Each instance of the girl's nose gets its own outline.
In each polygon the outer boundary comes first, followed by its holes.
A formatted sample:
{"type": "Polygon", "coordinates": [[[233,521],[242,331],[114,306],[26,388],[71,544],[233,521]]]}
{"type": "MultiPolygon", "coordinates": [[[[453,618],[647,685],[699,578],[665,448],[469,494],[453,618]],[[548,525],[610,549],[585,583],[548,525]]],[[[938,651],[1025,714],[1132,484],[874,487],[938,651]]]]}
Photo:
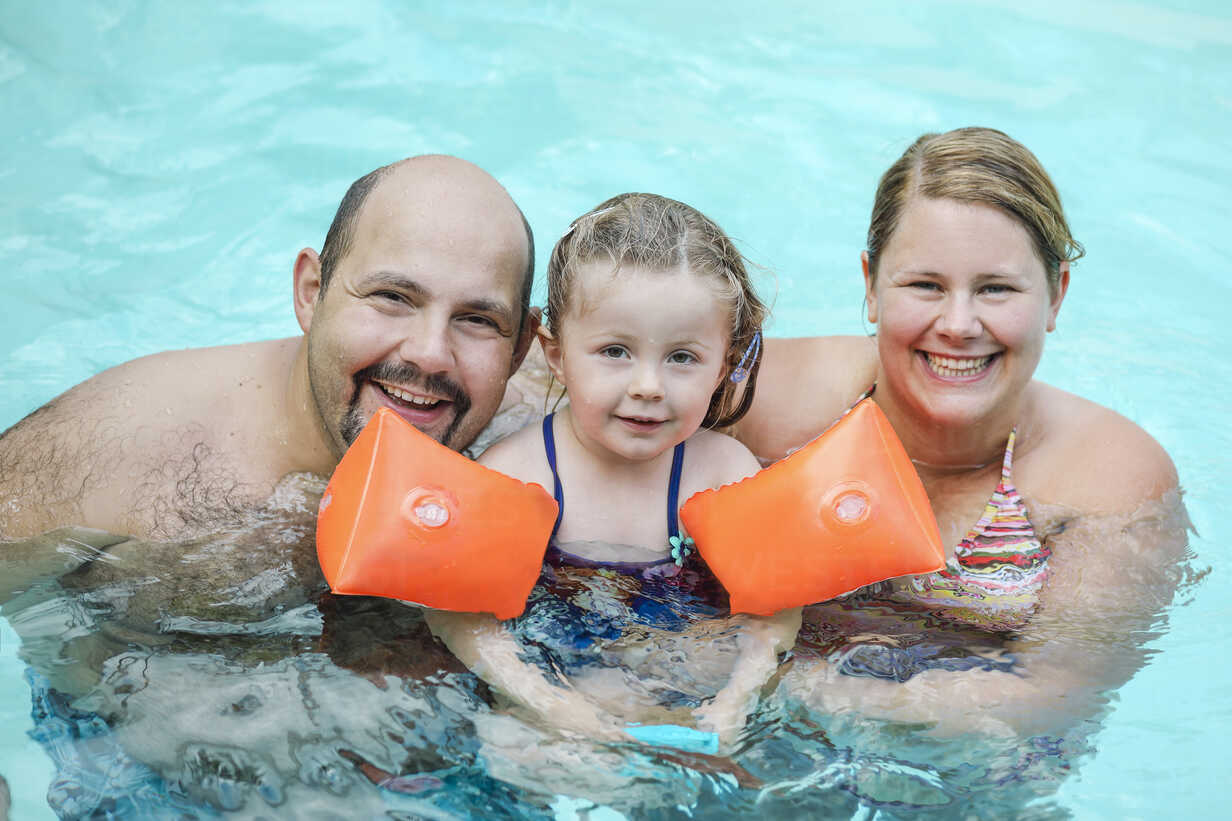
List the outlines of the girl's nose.
{"type": "Polygon", "coordinates": [[[628,394],[633,398],[645,400],[658,400],[663,398],[663,387],[658,368],[650,363],[639,363],[634,366],[628,387],[628,394]]]}

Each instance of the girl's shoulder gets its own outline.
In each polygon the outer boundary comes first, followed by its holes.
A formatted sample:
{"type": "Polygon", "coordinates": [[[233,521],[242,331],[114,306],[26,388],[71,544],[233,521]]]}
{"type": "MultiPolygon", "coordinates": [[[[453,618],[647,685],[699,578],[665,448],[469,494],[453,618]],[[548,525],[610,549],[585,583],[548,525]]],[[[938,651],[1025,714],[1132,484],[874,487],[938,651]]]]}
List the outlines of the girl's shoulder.
{"type": "Polygon", "coordinates": [[[853,404],[872,384],[876,376],[877,354],[874,339],[856,336],[767,339],[753,403],[747,415],[729,431],[743,442],[765,463],[781,459],[791,450],[813,438],[853,404]]]}
{"type": "Polygon", "coordinates": [[[1178,476],[1173,462],[1159,442],[1135,422],[1102,405],[1038,381],[1031,384],[1028,411],[1019,428],[1028,435],[1015,452],[1015,476],[1020,488],[1038,501],[1061,504],[1084,513],[1128,513],[1178,487],[1178,476]]]}
{"type": "Polygon", "coordinates": [[[711,430],[696,431],[686,442],[685,459],[683,467],[684,485],[691,491],[712,488],[738,481],[754,474],[760,469],[760,463],[746,445],[729,435],[711,430]]]}
{"type": "Polygon", "coordinates": [[[551,488],[551,473],[546,458],[541,422],[536,421],[495,442],[485,449],[477,461],[482,465],[525,482],[536,482],[546,487],[551,488]]]}

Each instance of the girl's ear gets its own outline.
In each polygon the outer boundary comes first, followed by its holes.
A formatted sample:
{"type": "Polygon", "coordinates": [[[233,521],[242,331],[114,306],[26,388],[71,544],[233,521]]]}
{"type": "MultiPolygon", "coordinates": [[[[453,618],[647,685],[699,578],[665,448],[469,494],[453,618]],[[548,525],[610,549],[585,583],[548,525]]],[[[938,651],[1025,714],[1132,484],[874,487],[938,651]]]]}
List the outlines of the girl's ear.
{"type": "Polygon", "coordinates": [[[540,343],[544,353],[545,360],[555,379],[567,388],[563,375],[561,343],[558,338],[544,325],[540,325],[537,330],[540,343]]]}

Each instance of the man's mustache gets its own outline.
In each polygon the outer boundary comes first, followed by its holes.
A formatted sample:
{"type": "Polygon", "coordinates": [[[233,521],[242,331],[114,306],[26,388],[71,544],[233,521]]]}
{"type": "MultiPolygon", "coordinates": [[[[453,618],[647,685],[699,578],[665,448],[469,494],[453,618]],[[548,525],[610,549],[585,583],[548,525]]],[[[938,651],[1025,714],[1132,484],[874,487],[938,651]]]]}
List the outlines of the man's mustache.
{"type": "Polygon", "coordinates": [[[359,434],[367,422],[359,408],[359,396],[362,385],[369,381],[381,382],[398,385],[422,385],[426,392],[444,398],[454,405],[454,416],[449,426],[440,438],[441,443],[448,446],[458,426],[469,410],[472,404],[469,396],[461,386],[442,374],[424,374],[422,370],[410,363],[380,362],[362,369],[353,375],[354,389],[348,410],[342,422],[341,434],[349,446],[359,434]]]}

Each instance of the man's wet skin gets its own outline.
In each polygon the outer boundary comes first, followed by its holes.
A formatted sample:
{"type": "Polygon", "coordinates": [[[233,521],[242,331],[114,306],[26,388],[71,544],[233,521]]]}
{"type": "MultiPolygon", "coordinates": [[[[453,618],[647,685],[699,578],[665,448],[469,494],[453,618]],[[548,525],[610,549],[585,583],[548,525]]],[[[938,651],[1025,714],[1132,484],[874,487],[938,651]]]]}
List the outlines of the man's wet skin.
{"type": "Polygon", "coordinates": [[[522,315],[531,257],[528,229],[510,196],[485,172],[454,157],[418,157],[375,172],[363,197],[337,219],[322,255],[306,247],[294,264],[294,307],[303,338],[161,353],[117,366],[75,387],[0,436],[0,540],[15,540],[64,526],[84,526],[161,542],[203,536],[244,524],[249,513],[259,515],[280,480],[295,473],[329,476],[353,434],[379,406],[389,407],[456,450],[466,446],[488,423],[500,404],[506,384],[532,339],[535,323],[522,315]]]}
{"type": "MultiPolygon", "coordinates": [[[[83,706],[144,727],[158,723],[172,754],[149,762],[176,764],[175,752],[196,732],[170,715],[140,715],[139,703],[157,705],[187,690],[206,696],[216,680],[202,665],[221,664],[237,687],[270,664],[292,676],[297,664],[321,667],[321,683],[366,680],[388,689],[387,673],[407,681],[461,673],[429,635],[417,610],[392,602],[339,601],[329,596],[315,557],[315,515],[323,486],[350,440],[379,406],[390,407],[454,449],[464,447],[489,423],[535,331],[534,318],[522,314],[532,262],[528,228],[506,191],[481,169],[452,157],[419,157],[379,171],[349,216],[340,216],[327,271],[312,248],[300,252],[294,267],[295,309],[304,337],[160,354],[120,365],[69,391],[0,436],[0,611],[23,638],[22,657],[67,697],[84,696],[83,706]],[[182,671],[163,681],[155,670],[182,671]]],[[[266,714],[284,734],[307,718],[292,707],[266,714]]]]}

